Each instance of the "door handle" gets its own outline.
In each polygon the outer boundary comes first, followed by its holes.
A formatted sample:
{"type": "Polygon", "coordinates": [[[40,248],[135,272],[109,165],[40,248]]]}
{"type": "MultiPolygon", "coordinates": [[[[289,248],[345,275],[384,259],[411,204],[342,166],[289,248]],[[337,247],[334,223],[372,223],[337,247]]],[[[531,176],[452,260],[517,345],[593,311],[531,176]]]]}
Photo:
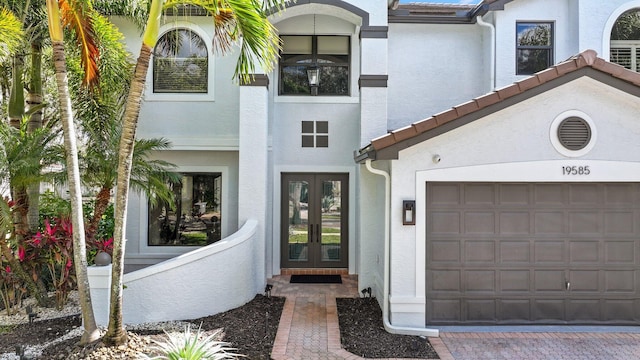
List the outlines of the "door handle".
{"type": "Polygon", "coordinates": [[[570,283],[569,281],[565,281],[565,286],[566,290],[570,290],[570,283]]]}
{"type": "Polygon", "coordinates": [[[314,229],[313,224],[309,224],[308,226],[309,230],[309,241],[311,244],[314,240],[314,229]]]}

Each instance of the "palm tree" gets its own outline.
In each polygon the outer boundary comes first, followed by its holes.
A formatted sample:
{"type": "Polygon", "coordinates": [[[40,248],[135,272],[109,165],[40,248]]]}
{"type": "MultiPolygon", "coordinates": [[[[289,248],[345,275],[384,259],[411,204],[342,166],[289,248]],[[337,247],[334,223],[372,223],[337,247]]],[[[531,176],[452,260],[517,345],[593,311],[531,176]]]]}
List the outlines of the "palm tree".
{"type": "Polygon", "coordinates": [[[94,41],[93,32],[89,15],[91,11],[89,4],[78,1],[52,0],[46,0],[49,30],[53,49],[53,57],[59,104],[66,154],[67,173],[72,213],[74,262],[77,280],[79,297],[82,309],[84,331],[80,342],[84,344],[97,340],[100,336],[93,313],[88,280],[84,220],[82,212],[82,201],[77,142],[68,84],[62,22],[59,3],[64,11],[65,24],[73,28],[78,40],[82,45],[83,62],[85,71],[85,83],[94,85],[97,81],[97,66],[98,50],[94,41]]]}
{"type": "Polygon", "coordinates": [[[234,76],[241,82],[249,82],[254,68],[254,59],[260,62],[265,70],[270,70],[277,58],[279,43],[277,32],[267,18],[267,10],[274,8],[282,8],[286,0],[263,0],[262,5],[256,0],[151,0],[149,17],[145,27],[142,43],[125,109],[123,129],[120,144],[115,210],[115,221],[112,278],[109,323],[108,330],[103,339],[108,344],[121,344],[126,342],[127,336],[122,324],[122,279],[124,271],[124,243],[126,223],[128,195],[134,149],[134,143],[142,96],[152,51],[157,41],[161,15],[164,8],[188,4],[200,6],[212,15],[215,27],[214,42],[218,51],[225,52],[231,50],[231,45],[240,41],[240,53],[234,76]]]}
{"type": "Polygon", "coordinates": [[[13,272],[25,283],[29,292],[37,301],[39,305],[45,306],[49,303],[46,289],[40,278],[27,272],[13,254],[9,243],[18,244],[20,240],[18,234],[25,234],[29,231],[22,220],[26,215],[26,189],[33,184],[54,177],[54,173],[46,171],[50,166],[60,163],[62,151],[61,147],[56,145],[59,139],[59,129],[53,120],[46,126],[31,132],[27,131],[28,119],[25,115],[18,129],[5,122],[0,122],[0,181],[8,184],[12,194],[22,194],[23,196],[13,198],[14,205],[10,213],[2,212],[0,222],[5,223],[9,222],[11,225],[9,230],[3,229],[0,238],[0,250],[9,263],[13,272]],[[8,240],[5,234],[11,234],[8,240]]]}
{"type": "MultiPolygon", "coordinates": [[[[69,57],[67,63],[69,71],[70,86],[72,90],[72,105],[79,123],[84,142],[80,154],[81,175],[82,183],[88,188],[98,190],[95,198],[93,215],[87,220],[86,237],[88,241],[94,240],[99,223],[107,208],[111,199],[111,192],[115,187],[117,175],[117,157],[122,125],[122,118],[124,103],[130,84],[128,80],[133,69],[129,54],[124,45],[124,38],[114,25],[102,16],[94,14],[93,23],[100,53],[98,68],[100,74],[99,85],[100,91],[92,91],[82,86],[81,81],[83,71],[80,66],[76,52],[72,49],[68,50],[69,57]]],[[[150,158],[151,153],[170,148],[170,144],[166,139],[156,139],[136,140],[132,176],[132,187],[146,194],[149,199],[159,199],[169,203],[173,203],[173,194],[167,186],[167,181],[178,181],[179,175],[171,171],[175,166],[167,162],[150,158]]]]}

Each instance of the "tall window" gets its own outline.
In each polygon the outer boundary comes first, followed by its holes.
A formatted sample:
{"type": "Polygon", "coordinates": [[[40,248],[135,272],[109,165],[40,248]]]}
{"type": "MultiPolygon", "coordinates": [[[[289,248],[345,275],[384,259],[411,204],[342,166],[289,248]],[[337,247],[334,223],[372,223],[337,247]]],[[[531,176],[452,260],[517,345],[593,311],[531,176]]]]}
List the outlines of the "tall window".
{"type": "Polygon", "coordinates": [[[166,203],[161,203],[155,206],[149,205],[148,234],[148,245],[153,246],[197,246],[210,244],[221,239],[221,199],[222,173],[184,173],[180,182],[170,184],[175,197],[175,208],[166,203]]]}
{"type": "Polygon", "coordinates": [[[314,68],[319,69],[317,95],[349,95],[350,49],[350,38],[346,36],[326,36],[308,35],[306,36],[282,36],[283,47],[280,62],[280,85],[279,94],[284,95],[311,95],[311,87],[309,83],[307,70],[314,68]]]}
{"type": "Polygon", "coordinates": [[[633,71],[640,72],[640,10],[636,9],[632,9],[622,14],[617,20],[612,30],[610,48],[610,61],[633,71]]]}
{"type": "Polygon", "coordinates": [[[517,22],[516,27],[516,75],[529,75],[543,70],[553,65],[553,23],[547,22],[517,22]]]}
{"type": "Polygon", "coordinates": [[[208,79],[208,54],[206,45],[202,38],[189,29],[180,28],[168,31],[160,37],[154,50],[153,75],[153,93],[207,93],[208,79]]]}

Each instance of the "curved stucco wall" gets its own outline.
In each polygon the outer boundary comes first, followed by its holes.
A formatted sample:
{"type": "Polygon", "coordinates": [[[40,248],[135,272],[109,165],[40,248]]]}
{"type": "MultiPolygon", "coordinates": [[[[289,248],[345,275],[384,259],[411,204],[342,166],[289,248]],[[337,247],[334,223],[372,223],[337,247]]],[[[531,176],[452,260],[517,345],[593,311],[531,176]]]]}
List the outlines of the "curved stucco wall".
{"type": "MultiPolygon", "coordinates": [[[[258,279],[253,264],[255,235],[258,223],[252,219],[247,221],[239,231],[220,241],[160,263],[125,275],[123,281],[125,285],[123,292],[123,320],[125,324],[136,324],[161,321],[193,319],[222,312],[242,305],[251,300],[258,292],[258,287],[262,279],[258,279]]],[[[92,284],[92,297],[97,321],[101,326],[106,317],[101,315],[108,306],[108,291],[94,293],[92,284]]]]}

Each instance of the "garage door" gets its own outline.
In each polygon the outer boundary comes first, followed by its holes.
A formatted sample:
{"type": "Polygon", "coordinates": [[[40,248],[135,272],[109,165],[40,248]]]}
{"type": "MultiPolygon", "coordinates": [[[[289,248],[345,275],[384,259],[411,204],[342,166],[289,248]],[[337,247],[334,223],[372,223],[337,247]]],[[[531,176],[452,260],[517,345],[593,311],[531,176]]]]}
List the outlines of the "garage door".
{"type": "Polygon", "coordinates": [[[640,272],[639,268],[640,210],[640,185],[635,183],[598,184],[594,183],[427,183],[426,279],[427,299],[426,324],[528,324],[535,323],[558,324],[636,324],[640,323],[640,272]]]}

